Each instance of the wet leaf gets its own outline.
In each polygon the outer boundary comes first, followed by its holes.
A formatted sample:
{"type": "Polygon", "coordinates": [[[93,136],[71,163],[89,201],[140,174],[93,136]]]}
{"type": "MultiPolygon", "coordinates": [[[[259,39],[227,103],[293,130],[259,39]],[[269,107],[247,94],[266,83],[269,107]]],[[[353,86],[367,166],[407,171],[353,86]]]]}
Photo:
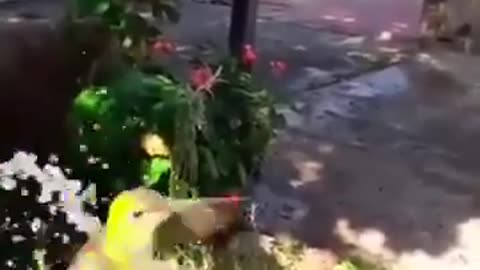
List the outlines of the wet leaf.
{"type": "Polygon", "coordinates": [[[148,186],[150,186],[156,184],[161,178],[161,176],[168,173],[171,167],[171,162],[169,159],[161,158],[155,158],[151,160],[148,168],[148,172],[146,174],[147,177],[144,180],[144,184],[148,186]]]}
{"type": "Polygon", "coordinates": [[[76,110],[81,114],[89,118],[98,115],[100,111],[102,104],[102,98],[97,89],[91,88],[83,91],[77,97],[74,102],[76,110]]]}

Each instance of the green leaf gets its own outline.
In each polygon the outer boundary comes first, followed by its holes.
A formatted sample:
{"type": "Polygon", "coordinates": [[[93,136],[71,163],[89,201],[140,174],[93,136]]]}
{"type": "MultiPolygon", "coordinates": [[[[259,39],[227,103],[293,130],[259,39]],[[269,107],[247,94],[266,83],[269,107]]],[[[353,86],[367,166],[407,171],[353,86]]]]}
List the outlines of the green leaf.
{"type": "Polygon", "coordinates": [[[100,108],[102,104],[102,97],[95,88],[90,88],[82,91],[76,98],[74,102],[74,107],[80,114],[84,114],[86,117],[90,117],[98,115],[100,108]]]}
{"type": "Polygon", "coordinates": [[[148,168],[148,172],[146,174],[147,178],[144,178],[144,184],[148,186],[154,185],[156,183],[160,180],[161,176],[169,172],[169,171],[171,167],[171,162],[169,159],[161,158],[155,158],[151,160],[148,168]]]}

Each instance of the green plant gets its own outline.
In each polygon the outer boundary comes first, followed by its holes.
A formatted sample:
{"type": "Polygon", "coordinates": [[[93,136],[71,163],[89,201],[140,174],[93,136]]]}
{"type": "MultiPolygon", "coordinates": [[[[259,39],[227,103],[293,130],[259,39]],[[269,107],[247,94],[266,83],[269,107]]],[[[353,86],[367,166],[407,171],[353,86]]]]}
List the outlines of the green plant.
{"type": "Polygon", "coordinates": [[[190,84],[180,82],[165,74],[150,74],[134,68],[128,70],[107,86],[86,88],[76,99],[72,115],[73,124],[78,128],[77,139],[72,152],[76,153],[75,171],[92,179],[103,190],[119,191],[133,185],[142,184],[151,186],[166,194],[179,197],[194,196],[197,192],[203,195],[223,193],[237,190],[245,185],[250,174],[258,167],[265,149],[272,134],[271,120],[272,104],[268,91],[254,86],[250,74],[240,71],[234,64],[227,62],[222,66],[224,71],[221,75],[221,80],[211,86],[210,93],[194,89],[190,84]],[[143,137],[149,134],[157,135],[160,144],[164,143],[165,153],[150,153],[143,142],[143,137]]]}
{"type": "Polygon", "coordinates": [[[258,88],[253,84],[251,75],[238,69],[236,65],[230,62],[223,65],[224,72],[221,81],[212,89],[213,96],[205,101],[205,111],[207,123],[202,133],[202,139],[199,144],[199,151],[202,164],[208,165],[200,167],[200,183],[201,193],[217,193],[235,186],[245,186],[251,175],[260,165],[264,151],[272,136],[273,101],[266,89],[258,88]]]}
{"type": "Polygon", "coordinates": [[[141,179],[145,185],[160,185],[160,189],[165,191],[168,187],[168,173],[171,167],[171,157],[167,145],[173,145],[174,116],[179,108],[186,106],[187,99],[183,94],[188,93],[178,83],[166,77],[142,74],[139,70],[131,69],[107,86],[86,88],[76,99],[72,113],[72,121],[79,130],[71,152],[75,154],[75,172],[91,177],[101,190],[119,191],[139,183],[141,179]],[[145,137],[150,134],[161,134],[158,138],[163,138],[166,149],[163,153],[157,153],[147,150],[148,146],[145,137]]]}
{"type": "Polygon", "coordinates": [[[141,184],[149,186],[169,196],[178,197],[194,197],[198,195],[216,195],[239,191],[246,185],[253,172],[258,169],[265,149],[272,135],[271,119],[273,115],[272,99],[267,91],[254,85],[250,74],[241,70],[238,64],[230,60],[214,65],[199,62],[192,66],[190,82],[180,81],[163,68],[150,60],[151,53],[158,44],[162,33],[158,26],[164,23],[178,20],[179,15],[176,10],[176,3],[169,0],[126,1],[110,0],[74,0],[73,11],[74,18],[93,18],[106,27],[113,37],[110,41],[115,64],[110,66],[108,79],[103,81],[88,80],[86,86],[75,100],[70,119],[74,129],[73,142],[66,159],[78,178],[87,179],[97,184],[98,192],[101,196],[141,184]],[[160,152],[151,149],[165,149],[160,152]],[[217,70],[216,74],[210,71],[217,70]]]}

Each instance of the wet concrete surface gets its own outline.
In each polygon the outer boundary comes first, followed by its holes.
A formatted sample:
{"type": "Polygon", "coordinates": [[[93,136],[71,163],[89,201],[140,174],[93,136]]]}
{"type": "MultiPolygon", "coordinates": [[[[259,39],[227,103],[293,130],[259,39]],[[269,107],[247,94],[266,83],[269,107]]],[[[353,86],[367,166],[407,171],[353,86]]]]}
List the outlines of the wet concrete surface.
{"type": "Polygon", "coordinates": [[[372,36],[376,36],[385,31],[390,31],[400,38],[409,38],[416,37],[418,33],[423,4],[423,0],[406,0],[402,1],[390,0],[375,0],[371,1],[355,0],[260,0],[260,13],[264,16],[280,21],[289,21],[298,23],[318,29],[329,28],[334,28],[340,31],[359,34],[360,33],[372,36]]]}
{"type": "Polygon", "coordinates": [[[429,54],[420,54],[409,62],[349,81],[300,94],[289,106],[282,108],[288,124],[273,146],[263,174],[264,183],[278,196],[285,196],[302,203],[305,208],[297,210],[306,214],[287,227],[271,226],[272,230],[291,230],[311,245],[332,250],[339,255],[349,249],[377,259],[394,269],[478,269],[480,265],[479,247],[480,231],[479,169],[477,163],[480,146],[478,139],[480,134],[479,73],[470,69],[480,60],[443,52],[429,54]]]}
{"type": "MultiPolygon", "coordinates": [[[[424,0],[406,0],[402,1],[390,0],[371,0],[367,1],[363,0],[259,0],[259,15],[262,19],[273,20],[279,22],[289,22],[316,29],[334,29],[338,31],[359,34],[366,34],[372,37],[377,36],[384,31],[391,31],[396,37],[401,39],[418,37],[424,0]]],[[[210,3],[227,6],[231,6],[234,0],[193,0],[199,3],[210,3]]]]}

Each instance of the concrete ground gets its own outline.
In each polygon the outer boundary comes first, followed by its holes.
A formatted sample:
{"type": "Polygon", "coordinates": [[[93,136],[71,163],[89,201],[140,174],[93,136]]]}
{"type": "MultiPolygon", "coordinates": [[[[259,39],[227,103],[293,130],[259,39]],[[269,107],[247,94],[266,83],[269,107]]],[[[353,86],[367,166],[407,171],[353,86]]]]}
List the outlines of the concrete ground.
{"type": "MultiPolygon", "coordinates": [[[[289,22],[317,29],[327,29],[373,36],[378,35],[384,31],[392,31],[395,36],[402,38],[410,38],[415,37],[419,34],[420,24],[424,0],[406,0],[402,1],[390,0],[372,0],[368,1],[358,0],[259,0],[259,16],[264,19],[269,19],[278,22],[289,22]]],[[[198,3],[210,3],[227,6],[231,6],[234,0],[192,0],[198,3]]],[[[468,9],[469,6],[464,4],[469,0],[460,0],[454,2],[462,2],[461,8],[468,9]]]]}
{"type": "Polygon", "coordinates": [[[391,269],[478,269],[480,265],[479,245],[480,241],[480,205],[477,158],[480,148],[477,138],[480,134],[479,107],[480,74],[472,69],[480,60],[444,52],[434,52],[430,54],[420,54],[415,60],[346,82],[300,94],[284,112],[289,123],[274,145],[264,171],[263,178],[270,191],[295,203],[284,203],[292,209],[289,213],[299,213],[297,221],[291,216],[281,217],[268,223],[267,228],[274,230],[290,230],[312,245],[340,254],[348,249],[382,262],[391,269]]]}
{"type": "Polygon", "coordinates": [[[371,36],[377,36],[384,31],[391,31],[396,36],[400,38],[409,38],[416,37],[418,33],[423,4],[424,0],[406,0],[402,1],[390,0],[372,0],[368,1],[354,0],[260,0],[260,12],[262,16],[270,18],[277,21],[292,22],[316,29],[334,29],[351,33],[356,33],[367,34],[371,36]]]}

